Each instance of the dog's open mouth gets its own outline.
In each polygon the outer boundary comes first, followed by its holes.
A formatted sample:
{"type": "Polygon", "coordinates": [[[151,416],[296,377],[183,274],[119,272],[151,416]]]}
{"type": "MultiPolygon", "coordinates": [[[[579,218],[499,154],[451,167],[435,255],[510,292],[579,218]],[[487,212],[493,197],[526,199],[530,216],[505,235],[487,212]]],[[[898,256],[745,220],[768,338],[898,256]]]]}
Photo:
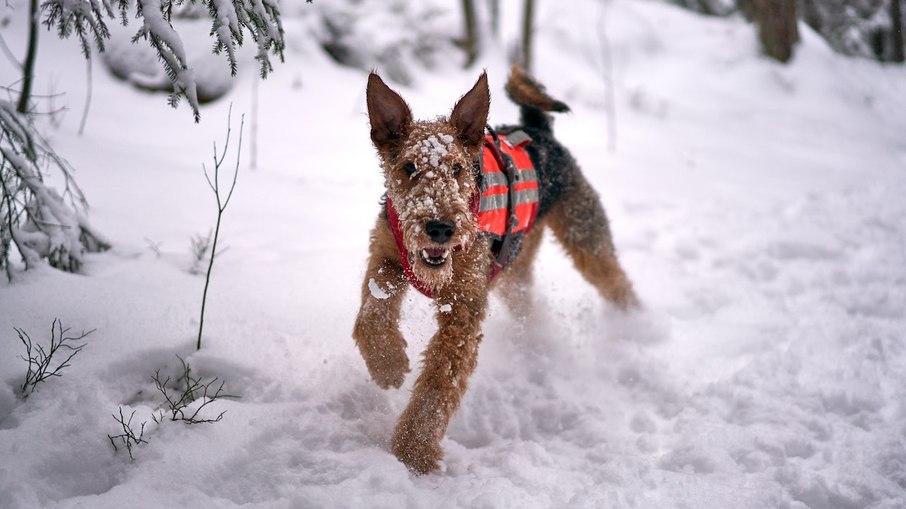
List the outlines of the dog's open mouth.
{"type": "Polygon", "coordinates": [[[438,248],[430,247],[421,249],[419,253],[420,260],[426,265],[432,268],[438,268],[444,265],[449,260],[450,250],[443,248],[438,248]]]}

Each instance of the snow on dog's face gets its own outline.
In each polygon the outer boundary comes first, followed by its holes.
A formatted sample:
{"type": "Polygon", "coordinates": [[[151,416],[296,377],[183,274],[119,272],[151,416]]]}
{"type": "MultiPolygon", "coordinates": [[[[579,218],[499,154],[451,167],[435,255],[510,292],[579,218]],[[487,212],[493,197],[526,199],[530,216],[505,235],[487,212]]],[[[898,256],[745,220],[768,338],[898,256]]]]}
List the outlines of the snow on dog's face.
{"type": "Polygon", "coordinates": [[[481,148],[489,107],[489,95],[486,75],[482,74],[475,86],[457,103],[448,119],[442,118],[432,121],[413,121],[410,110],[400,96],[388,88],[373,72],[369,78],[367,94],[372,140],[379,153],[388,194],[399,216],[403,240],[410,257],[410,265],[418,278],[433,290],[438,290],[451,280],[453,275],[453,260],[457,251],[468,246],[478,234],[470,203],[478,188],[474,170],[481,148]]]}

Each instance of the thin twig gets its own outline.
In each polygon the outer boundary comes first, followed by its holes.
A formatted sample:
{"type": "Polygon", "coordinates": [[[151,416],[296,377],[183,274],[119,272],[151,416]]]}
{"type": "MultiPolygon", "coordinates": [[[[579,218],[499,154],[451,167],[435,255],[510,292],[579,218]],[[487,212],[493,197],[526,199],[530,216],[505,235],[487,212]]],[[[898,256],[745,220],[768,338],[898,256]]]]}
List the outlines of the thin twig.
{"type": "Polygon", "coordinates": [[[86,98],[82,116],[78,133],[79,137],[83,134],[90,108],[92,96],[92,60],[90,54],[86,58],[86,98]]]}

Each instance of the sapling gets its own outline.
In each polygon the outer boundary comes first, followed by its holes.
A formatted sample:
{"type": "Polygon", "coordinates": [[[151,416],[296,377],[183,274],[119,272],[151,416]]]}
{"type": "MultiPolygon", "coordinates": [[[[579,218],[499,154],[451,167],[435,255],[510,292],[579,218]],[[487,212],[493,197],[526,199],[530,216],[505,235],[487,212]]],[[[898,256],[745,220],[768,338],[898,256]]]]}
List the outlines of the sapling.
{"type": "Polygon", "coordinates": [[[206,299],[215,258],[217,254],[217,246],[223,213],[228,205],[236,185],[242,146],[242,133],[244,126],[244,114],[241,119],[239,139],[234,170],[229,190],[224,198],[221,192],[220,183],[220,169],[224,162],[229,145],[231,130],[231,105],[228,117],[228,125],[225,143],[222,151],[219,156],[215,140],[213,148],[214,173],[213,180],[209,174],[206,166],[202,164],[205,177],[215,196],[217,208],[217,215],[210,252],[202,300],[196,350],[200,350],[203,331],[206,299]]]}

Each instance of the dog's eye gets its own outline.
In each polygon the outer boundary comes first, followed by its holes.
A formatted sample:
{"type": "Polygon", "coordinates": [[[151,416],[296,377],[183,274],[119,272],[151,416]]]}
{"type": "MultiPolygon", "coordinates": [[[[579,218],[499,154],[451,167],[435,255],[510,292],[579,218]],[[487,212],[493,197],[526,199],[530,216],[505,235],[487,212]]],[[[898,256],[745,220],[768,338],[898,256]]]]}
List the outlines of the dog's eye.
{"type": "Polygon", "coordinates": [[[410,162],[406,164],[404,168],[407,174],[407,175],[411,176],[416,172],[416,168],[415,164],[410,162]]]}
{"type": "Polygon", "coordinates": [[[462,165],[457,163],[453,165],[453,172],[454,176],[459,176],[463,168],[462,165]]]}

